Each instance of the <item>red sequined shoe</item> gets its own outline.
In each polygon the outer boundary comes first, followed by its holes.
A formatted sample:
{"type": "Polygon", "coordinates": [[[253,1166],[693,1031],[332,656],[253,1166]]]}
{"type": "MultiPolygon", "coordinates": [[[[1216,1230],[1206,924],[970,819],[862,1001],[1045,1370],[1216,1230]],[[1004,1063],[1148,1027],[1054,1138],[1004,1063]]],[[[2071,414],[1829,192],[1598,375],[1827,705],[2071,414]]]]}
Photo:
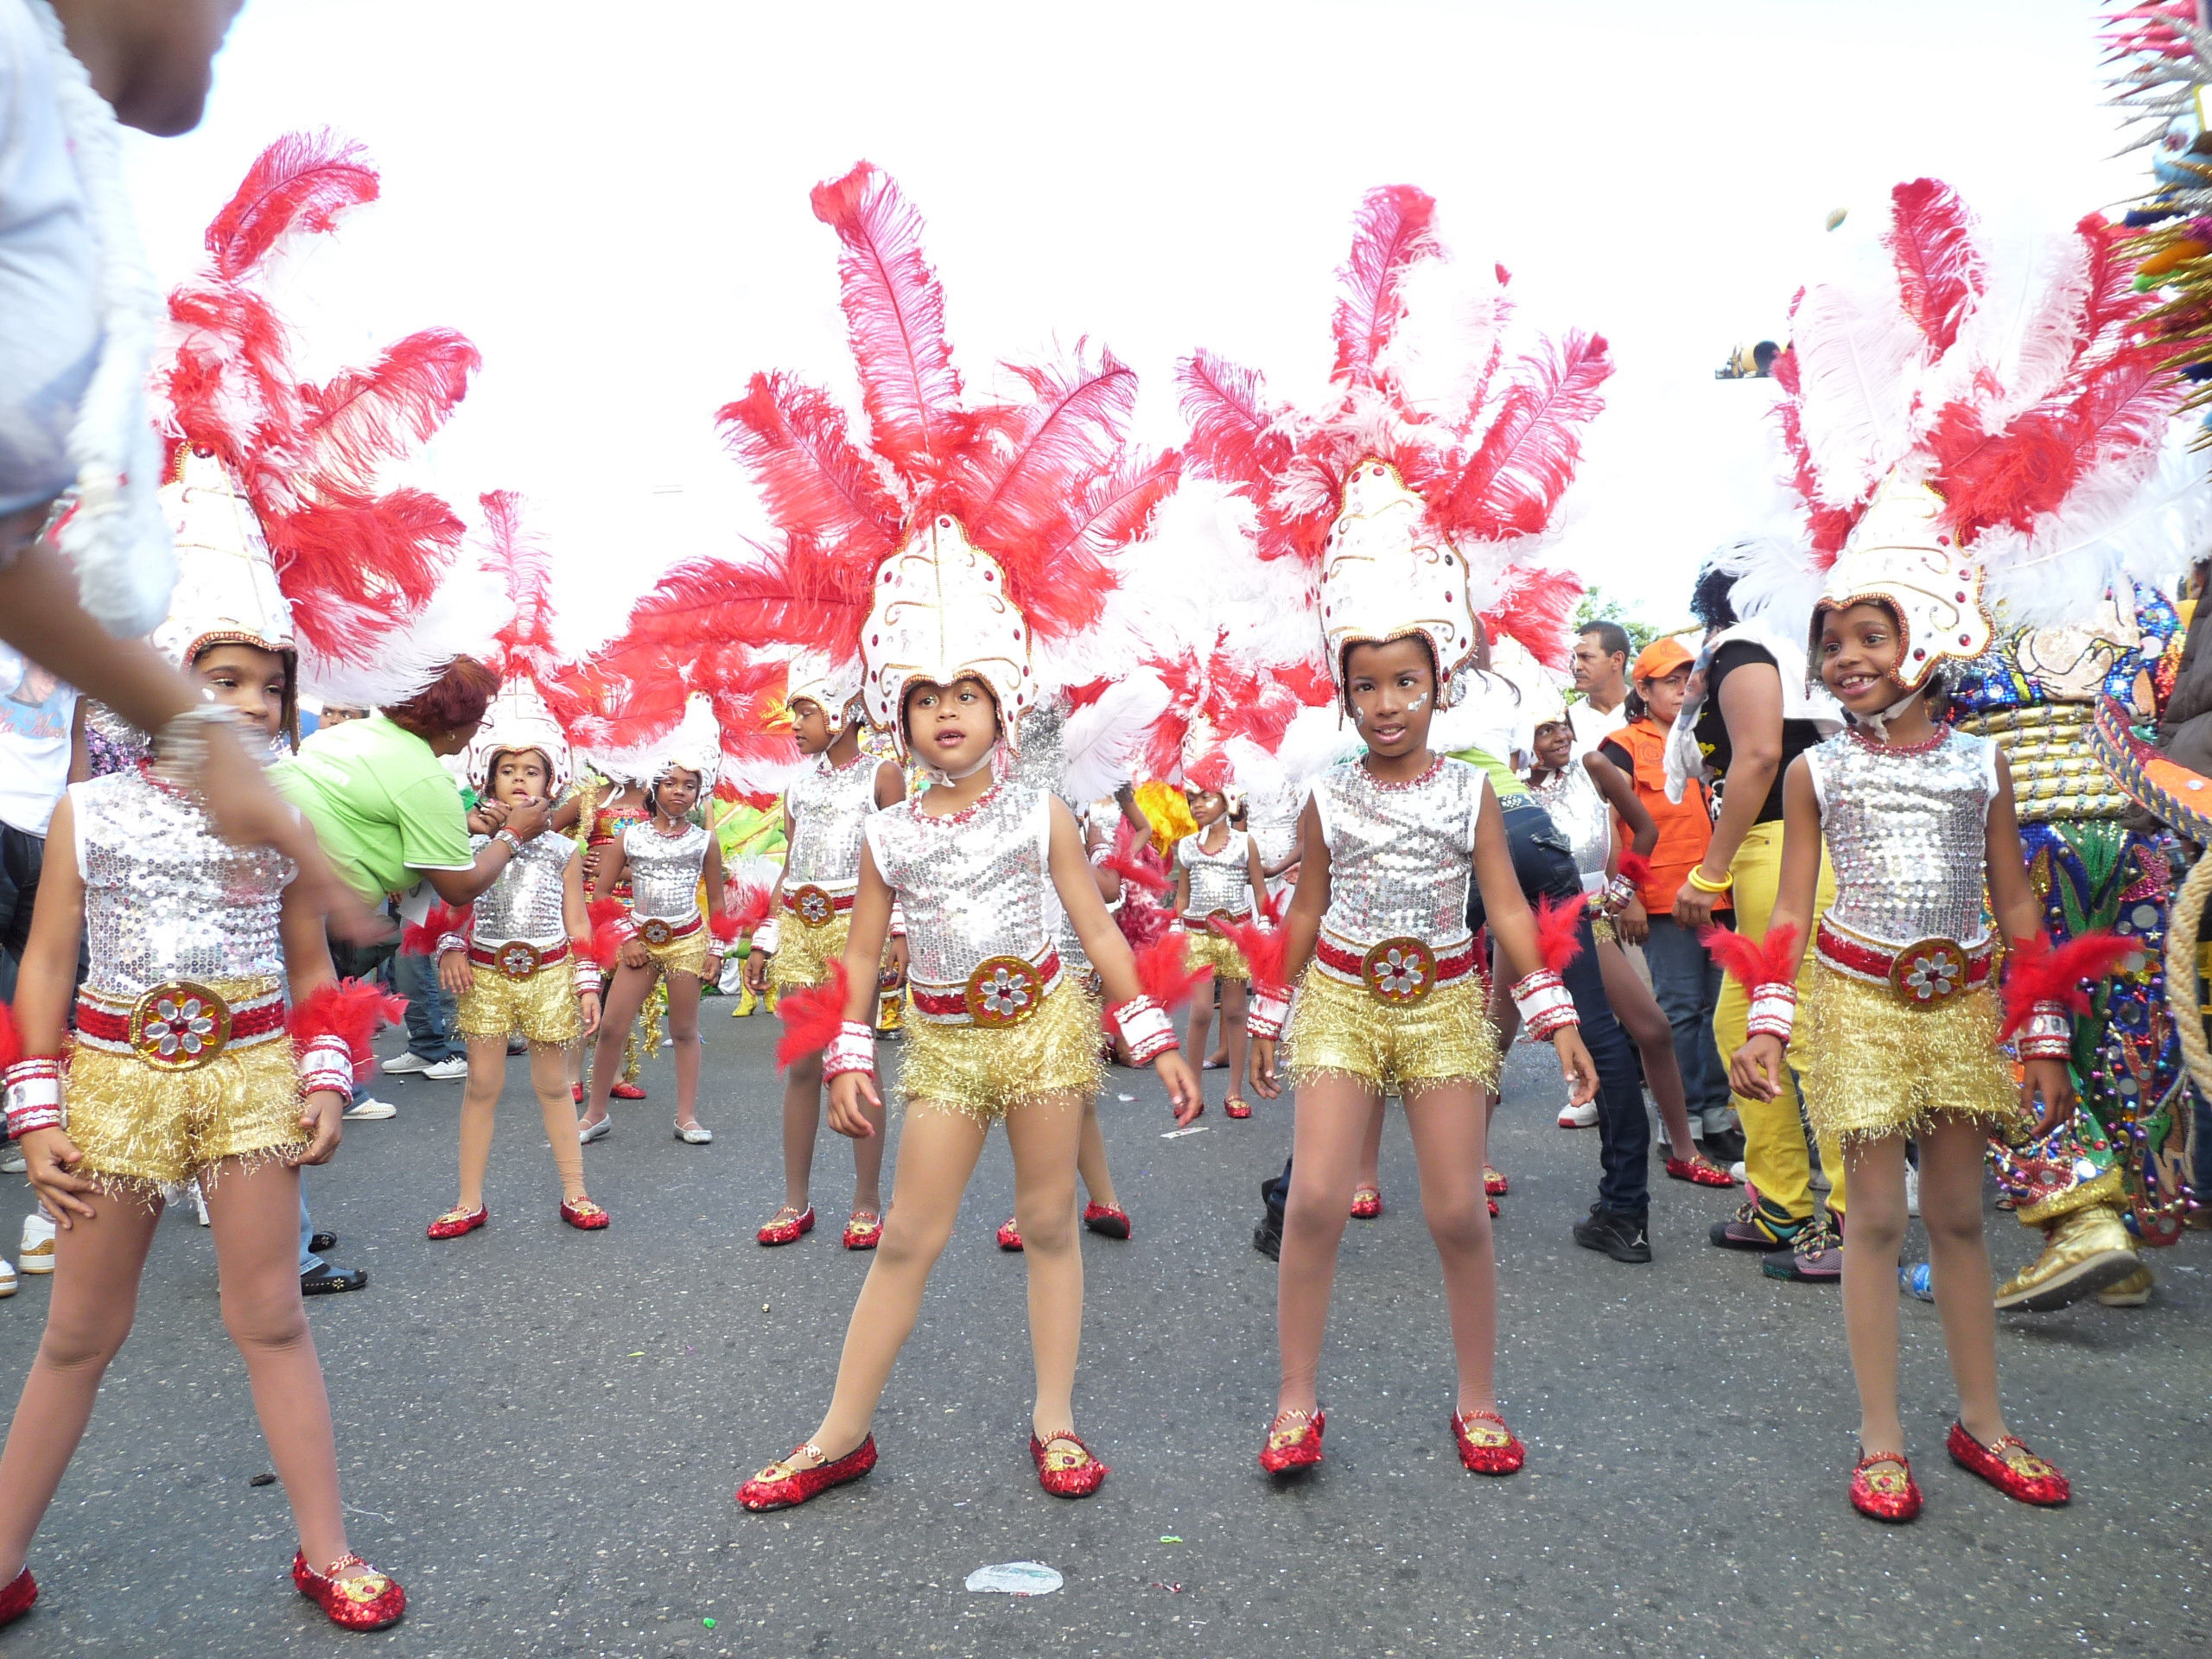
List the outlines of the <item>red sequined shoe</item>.
{"type": "Polygon", "coordinates": [[[792,1243],[813,1230],[816,1219],[814,1209],[810,1204],[803,1211],[786,1205],[779,1210],[770,1221],[760,1228],[756,1236],[758,1243],[764,1246],[779,1246],[792,1243]]]}
{"type": "Polygon", "coordinates": [[[1011,1218],[996,1230],[996,1244],[1001,1250],[1011,1253],[1020,1253],[1025,1248],[1015,1220],[1011,1218]]]}
{"type": "Polygon", "coordinates": [[[349,1554],[320,1571],[309,1566],[302,1552],[296,1553],[292,1569],[293,1580],[302,1593],[317,1604],[334,1624],[348,1630],[371,1631],[385,1629],[397,1622],[405,1611],[406,1599],[403,1587],[385,1574],[369,1567],[359,1556],[349,1554]],[[352,1577],[340,1576],[353,1568],[366,1569],[352,1577]]]}
{"type": "Polygon", "coordinates": [[[1128,1215],[1118,1205],[1104,1205],[1095,1203],[1087,1203],[1082,1216],[1083,1224],[1087,1229],[1105,1236],[1120,1240],[1128,1240],[1132,1235],[1132,1224],[1128,1215]]]}
{"type": "Polygon", "coordinates": [[[1521,1470],[1526,1460],[1526,1448],[1496,1412],[1486,1410],[1456,1412],[1452,1419],[1453,1432],[1462,1465],[1468,1471],[1491,1476],[1506,1476],[1521,1470]]]}
{"type": "Polygon", "coordinates": [[[1890,1524],[1903,1524],[1916,1518],[1923,1508],[1922,1494],[1911,1474],[1908,1460],[1900,1453],[1881,1452],[1863,1455],[1852,1471],[1848,1497],[1855,1510],[1871,1518],[1890,1524]]]}
{"type": "Polygon", "coordinates": [[[28,1613],[36,1599],[38,1592],[35,1581],[26,1566],[0,1592],[0,1626],[5,1626],[28,1613]]]}
{"type": "Polygon", "coordinates": [[[586,1197],[574,1200],[563,1200],[559,1208],[560,1217],[570,1226],[582,1230],[603,1230],[610,1224],[611,1217],[605,1210],[586,1197]]]}
{"type": "Polygon", "coordinates": [[[1494,1198],[1508,1195],[1510,1188],[1507,1178],[1493,1166],[1486,1163],[1484,1167],[1484,1189],[1487,1195],[1494,1198]]]}
{"type": "Polygon", "coordinates": [[[1378,1189],[1372,1187],[1362,1187],[1355,1190],[1350,1211],[1351,1218],[1371,1219],[1379,1217],[1383,1212],[1382,1197],[1378,1189]]]}
{"type": "Polygon", "coordinates": [[[580,1083],[572,1084],[572,1097],[574,1103],[580,1106],[583,1104],[584,1099],[584,1091],[583,1085],[580,1083]]]}
{"type": "Polygon", "coordinates": [[[1986,1446],[1955,1420],[1946,1445],[1952,1460],[2019,1503],[2038,1506],[2059,1507],[2070,1502],[2070,1484],[2062,1473],[2012,1435],[2005,1435],[1993,1444],[1986,1446]]]}
{"type": "Polygon", "coordinates": [[[1318,1409],[1311,1414],[1296,1411],[1281,1411],[1272,1422],[1258,1461],[1263,1471],[1272,1475],[1279,1475],[1316,1465],[1323,1461],[1322,1444],[1326,1414],[1318,1409]]]}
{"type": "Polygon", "coordinates": [[[809,1453],[820,1459],[821,1449],[810,1444],[798,1447],[790,1458],[769,1465],[742,1486],[735,1495],[736,1502],[751,1511],[764,1512],[795,1507],[830,1489],[865,1476],[877,1463],[877,1452],[872,1433],[854,1451],[834,1461],[822,1461],[804,1468],[792,1467],[791,1459],[809,1453]]]}
{"type": "Polygon", "coordinates": [[[1488,1197],[1486,1200],[1490,1217],[1494,1219],[1500,1216],[1500,1207],[1495,1197],[1488,1197]]]}
{"type": "Polygon", "coordinates": [[[1224,1102],[1224,1110],[1227,1116],[1233,1120],[1243,1120],[1250,1118],[1253,1115],[1253,1109],[1249,1103],[1242,1096],[1231,1095],[1224,1102]]]}
{"type": "Polygon", "coordinates": [[[641,1085],[626,1081],[618,1081],[612,1085],[609,1091],[612,1098],[627,1101],[642,1100],[647,1098],[647,1092],[641,1085]]]}
{"type": "Polygon", "coordinates": [[[1665,1173],[1671,1179],[1709,1187],[1732,1188],[1735,1184],[1734,1179],[1726,1170],[1700,1156],[1686,1159],[1670,1156],[1665,1160],[1665,1173]]]}
{"type": "Polygon", "coordinates": [[[487,1209],[480,1205],[473,1210],[454,1209],[435,1218],[426,1229],[426,1236],[431,1240],[448,1240],[465,1236],[485,1226],[488,1219],[487,1209]]]}
{"type": "Polygon", "coordinates": [[[1110,1471],[1072,1431],[1065,1431],[1042,1441],[1033,1433],[1030,1446],[1041,1487],[1050,1495],[1077,1499],[1095,1494],[1110,1471]]]}
{"type": "Polygon", "coordinates": [[[875,1249],[882,1238],[883,1225],[880,1217],[874,1211],[855,1211],[849,1217],[842,1237],[842,1243],[847,1250],[865,1251],[875,1249]]]}

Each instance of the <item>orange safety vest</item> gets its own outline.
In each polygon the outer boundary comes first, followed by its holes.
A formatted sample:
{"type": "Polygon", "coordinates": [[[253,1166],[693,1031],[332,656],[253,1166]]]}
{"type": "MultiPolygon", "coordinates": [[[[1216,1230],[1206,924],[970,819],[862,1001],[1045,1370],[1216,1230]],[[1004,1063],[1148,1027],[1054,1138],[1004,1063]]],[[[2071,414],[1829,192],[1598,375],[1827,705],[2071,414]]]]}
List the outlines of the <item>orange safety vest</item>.
{"type": "MultiPolygon", "coordinates": [[[[1658,837],[1651,856],[1651,873],[1638,893],[1649,915],[1669,915],[1689,870],[1701,862],[1710,843],[1713,828],[1707,788],[1700,779],[1691,779],[1680,803],[1669,802],[1665,791],[1664,753],[1668,734],[1646,717],[1608,734],[1605,741],[1618,744],[1631,757],[1635,791],[1657,825],[1658,837]]],[[[1624,826],[1620,843],[1626,845],[1629,838],[1624,826]]]]}

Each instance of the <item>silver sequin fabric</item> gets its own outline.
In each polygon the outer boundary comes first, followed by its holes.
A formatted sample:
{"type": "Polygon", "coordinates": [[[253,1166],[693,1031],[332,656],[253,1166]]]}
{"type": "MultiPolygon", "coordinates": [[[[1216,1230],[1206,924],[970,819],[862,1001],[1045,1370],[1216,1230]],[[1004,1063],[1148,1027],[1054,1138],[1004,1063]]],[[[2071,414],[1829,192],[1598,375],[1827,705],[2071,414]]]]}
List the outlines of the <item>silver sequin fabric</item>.
{"type": "Polygon", "coordinates": [[[1313,788],[1330,858],[1330,898],[1323,925],[1346,944],[1363,949],[1391,938],[1418,938],[1441,955],[1471,938],[1466,921],[1474,835],[1484,774],[1466,763],[1440,757],[1425,774],[1404,785],[1379,784],[1357,760],[1339,764],[1321,775],[1313,788]]]}
{"type": "MultiPolygon", "coordinates": [[[[565,868],[577,849],[564,836],[547,832],[524,842],[487,891],[474,900],[473,940],[485,945],[522,940],[544,947],[567,938],[563,905],[565,868]]],[[[480,851],[492,838],[473,835],[471,847],[480,851]]]]}
{"type": "Polygon", "coordinates": [[[171,979],[199,981],[285,976],[280,925],[282,894],[296,871],[289,860],[270,850],[237,849],[218,838],[201,809],[132,768],[70,786],[79,867],[86,885],[85,912],[90,988],[127,999],[171,979]]]}
{"type": "Polygon", "coordinates": [[[1245,832],[1231,830],[1222,850],[1209,854],[1202,846],[1203,833],[1184,837],[1177,845],[1176,861],[1189,874],[1189,893],[1185,918],[1200,920],[1222,911],[1238,919],[1248,918],[1253,909],[1249,875],[1250,838],[1245,832]]]}
{"type": "Polygon", "coordinates": [[[708,845],[708,832],[697,824],[687,823],[681,835],[665,837],[648,821],[629,824],[623,832],[623,845],[632,894],[632,906],[634,916],[687,922],[699,915],[698,889],[708,845]]]}
{"type": "Polygon", "coordinates": [[[1046,849],[1050,798],[1039,790],[1001,782],[972,806],[956,815],[933,818],[921,810],[929,795],[893,804],[868,817],[866,833],[877,869],[898,897],[908,931],[910,979],[923,988],[962,987],[982,962],[1002,955],[1039,961],[1061,925],[1056,899],[1048,898],[1049,877],[1046,849]]]}
{"type": "Polygon", "coordinates": [[[812,885],[837,898],[856,893],[865,822],[876,810],[875,785],[880,761],[864,752],[842,769],[821,759],[794,779],[786,791],[785,803],[791,818],[792,833],[785,861],[783,891],[787,896],[802,886],[812,885]]]}
{"type": "Polygon", "coordinates": [[[1566,772],[1541,784],[1531,784],[1530,791],[1546,808],[1556,827],[1567,839],[1586,892],[1604,886],[1611,849],[1611,809],[1579,758],[1570,760],[1566,772]]]}
{"type": "MultiPolygon", "coordinates": [[[[1002,781],[1043,791],[1050,795],[1062,795],[1065,769],[1065,729],[1073,708],[1064,692],[1057,691],[1048,694],[1020,719],[1020,748],[1002,781]]],[[[1071,806],[1079,807],[1084,804],[1070,802],[1071,806]]]]}
{"type": "Polygon", "coordinates": [[[1992,741],[1950,729],[1923,752],[1902,752],[1874,744],[1847,729],[1806,752],[1821,794],[1822,829],[1834,870],[1837,898],[1827,914],[1858,934],[1897,946],[1937,937],[1971,945],[1984,936],[1982,899],[1986,855],[1986,815],[1993,791],[1993,762],[1992,741]]]}

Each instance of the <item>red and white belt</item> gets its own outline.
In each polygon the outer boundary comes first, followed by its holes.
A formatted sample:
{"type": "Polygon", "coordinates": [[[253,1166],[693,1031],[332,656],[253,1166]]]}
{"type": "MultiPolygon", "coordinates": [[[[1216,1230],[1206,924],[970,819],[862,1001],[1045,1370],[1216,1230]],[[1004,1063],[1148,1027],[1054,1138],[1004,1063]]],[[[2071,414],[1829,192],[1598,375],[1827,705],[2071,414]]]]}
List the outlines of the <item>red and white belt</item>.
{"type": "Polygon", "coordinates": [[[1477,956],[1472,937],[1448,947],[1443,956],[1425,942],[1408,936],[1386,939],[1361,950],[1325,931],[1317,941],[1314,958],[1332,978],[1359,986],[1381,1002],[1394,1007],[1411,1007],[1426,999],[1433,990],[1461,980],[1476,969],[1477,956]]]}
{"type": "Polygon", "coordinates": [[[1249,909],[1242,912],[1232,912],[1224,909],[1217,909],[1201,914],[1185,912],[1179,918],[1188,931],[1213,931],[1213,925],[1217,922],[1226,925],[1240,925],[1252,919],[1253,912],[1249,909]]]}
{"type": "Polygon", "coordinates": [[[565,938],[555,945],[542,948],[525,941],[508,941],[493,948],[472,941],[467,947],[467,957],[471,963],[495,969],[510,980],[527,981],[541,969],[567,960],[569,955],[569,944],[565,938]]]}
{"type": "Polygon", "coordinates": [[[808,884],[784,894],[783,906],[803,924],[811,928],[825,927],[839,915],[849,912],[855,901],[855,894],[836,895],[817,886],[808,884]]]}
{"type": "Polygon", "coordinates": [[[1938,936],[1894,947],[1853,933],[1823,916],[1815,934],[1816,958],[1833,970],[1866,982],[1887,985],[1900,1000],[1913,1007],[1936,1007],[1962,991],[1980,987],[1988,982],[1993,963],[1993,939],[1987,935],[1971,945],[1938,936]]]}
{"type": "Polygon", "coordinates": [[[130,1000],[87,988],[79,992],[76,1005],[77,1038],[80,1045],[111,1052],[131,1053],[156,1069],[183,1071],[205,1065],[223,1053],[285,1036],[287,1011],[283,992],[277,988],[232,1003],[204,983],[180,979],[162,982],[130,1000]]]}
{"type": "Polygon", "coordinates": [[[698,931],[704,925],[702,917],[695,913],[688,921],[678,923],[659,918],[636,918],[637,937],[651,946],[660,947],[698,931]]]}
{"type": "Polygon", "coordinates": [[[1004,1028],[1018,1025],[1033,1015],[1063,976],[1062,963],[1056,947],[1048,946],[1041,958],[1035,961],[1015,956],[994,957],[980,963],[963,986],[932,986],[913,982],[910,993],[916,1013],[925,1020],[944,1025],[970,1025],[984,1028],[1004,1028]]]}

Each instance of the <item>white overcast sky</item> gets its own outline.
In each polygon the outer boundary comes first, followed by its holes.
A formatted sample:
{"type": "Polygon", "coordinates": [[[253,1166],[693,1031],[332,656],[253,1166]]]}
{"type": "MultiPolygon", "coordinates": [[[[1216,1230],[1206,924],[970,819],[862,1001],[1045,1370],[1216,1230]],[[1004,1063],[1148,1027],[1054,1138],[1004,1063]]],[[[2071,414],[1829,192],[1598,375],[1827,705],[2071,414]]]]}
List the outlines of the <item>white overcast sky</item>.
{"type": "Polygon", "coordinates": [[[288,129],[327,125],[363,141],[383,171],[385,196],[289,274],[278,301],[302,326],[316,373],[432,322],[460,327],[482,347],[486,371],[430,455],[431,481],[469,516],[482,489],[518,488],[556,544],[564,639],[593,644],[666,563],[764,528],[744,479],[720,449],[711,417],[757,368],[790,367],[855,402],[836,297],[834,237],[810,215],[808,188],[865,156],[892,172],[925,215],[957,355],[974,387],[998,359],[1089,334],[1139,369],[1143,434],[1161,445],[1179,438],[1172,365],[1199,344],[1266,371],[1278,393],[1314,395],[1328,371],[1332,279],[1363,189],[1402,181],[1430,190],[1455,262],[1510,266],[1524,321],[1603,331],[1619,365],[1584,465],[1563,561],[1660,623],[1679,620],[1699,556],[1747,522],[1763,471],[1751,386],[1711,378],[1732,346],[1783,334],[1790,295],[1879,220],[1891,183],[1927,173],[1948,180],[1994,223],[2056,226],[2137,194],[2148,172],[2101,103],[2093,9],[2081,0],[1672,0],[1664,4],[1313,0],[780,5],[646,0],[251,0],[231,34],[204,126],[181,140],[135,142],[130,171],[155,269],[167,283],[194,267],[205,225],[265,142],[288,129]]]}

